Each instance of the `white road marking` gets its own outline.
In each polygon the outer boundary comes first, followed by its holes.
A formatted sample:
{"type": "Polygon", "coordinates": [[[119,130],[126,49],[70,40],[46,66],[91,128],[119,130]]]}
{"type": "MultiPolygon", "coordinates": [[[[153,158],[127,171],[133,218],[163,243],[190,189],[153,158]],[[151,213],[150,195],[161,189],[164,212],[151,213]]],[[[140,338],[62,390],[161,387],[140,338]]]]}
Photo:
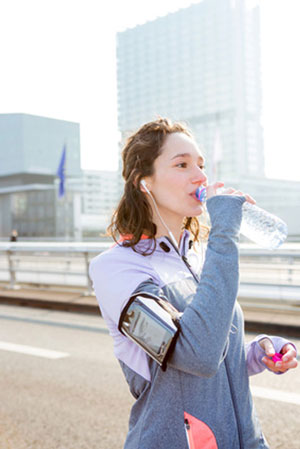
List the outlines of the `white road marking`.
{"type": "Polygon", "coordinates": [[[272,400],[291,404],[300,405],[300,394],[293,393],[275,389],[266,388],[262,387],[252,386],[251,389],[253,396],[272,400]]]}
{"type": "Polygon", "coordinates": [[[0,341],[0,350],[4,350],[30,355],[47,358],[50,359],[58,359],[67,357],[71,354],[67,353],[61,352],[34,347],[25,345],[23,345],[0,341]]]}

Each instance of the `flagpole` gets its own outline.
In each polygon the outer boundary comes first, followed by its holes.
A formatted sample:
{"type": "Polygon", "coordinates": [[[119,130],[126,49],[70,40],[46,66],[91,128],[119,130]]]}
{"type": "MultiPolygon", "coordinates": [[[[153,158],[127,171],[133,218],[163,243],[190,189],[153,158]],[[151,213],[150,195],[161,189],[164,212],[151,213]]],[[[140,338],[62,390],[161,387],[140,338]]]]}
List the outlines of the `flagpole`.
{"type": "MultiPolygon", "coordinates": [[[[68,228],[68,210],[67,191],[67,187],[66,189],[67,183],[67,175],[66,177],[67,169],[67,158],[65,158],[64,172],[65,176],[65,182],[64,201],[64,206],[65,224],[65,241],[68,241],[68,233],[69,235],[68,228]]],[[[66,142],[64,145],[64,148],[66,148],[66,142]]]]}
{"type": "Polygon", "coordinates": [[[65,192],[63,202],[64,218],[64,238],[66,242],[67,240],[67,211],[68,213],[67,206],[67,196],[65,192]]]}
{"type": "Polygon", "coordinates": [[[68,234],[68,206],[65,186],[65,182],[66,162],[66,143],[64,143],[62,152],[61,157],[58,168],[56,173],[60,180],[59,186],[59,190],[58,194],[60,201],[64,196],[62,205],[64,217],[64,229],[63,233],[65,240],[67,240],[68,234]]]}

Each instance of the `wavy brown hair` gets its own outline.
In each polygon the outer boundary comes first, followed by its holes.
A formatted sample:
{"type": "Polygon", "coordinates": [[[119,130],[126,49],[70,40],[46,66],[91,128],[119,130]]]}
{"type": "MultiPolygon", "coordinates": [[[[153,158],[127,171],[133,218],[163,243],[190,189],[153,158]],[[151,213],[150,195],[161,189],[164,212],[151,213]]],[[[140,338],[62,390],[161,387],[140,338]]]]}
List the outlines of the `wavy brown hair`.
{"type": "MultiPolygon", "coordinates": [[[[154,162],[161,153],[167,135],[178,132],[184,133],[190,137],[193,137],[186,125],[180,122],[172,122],[166,118],[159,118],[143,125],[133,134],[128,138],[122,152],[123,169],[122,174],[125,181],[124,192],[119,203],[112,217],[111,223],[107,229],[109,235],[117,242],[119,236],[126,236],[126,240],[123,242],[123,246],[130,247],[135,251],[140,252],[135,247],[145,233],[149,238],[149,247],[140,253],[144,255],[150,255],[155,249],[152,243],[155,239],[156,231],[156,226],[153,222],[153,215],[151,207],[146,196],[140,189],[140,181],[145,177],[153,175],[154,169],[154,162]]],[[[186,217],[183,223],[183,228],[190,231],[194,241],[200,241],[200,225],[197,217],[186,217]]],[[[207,227],[202,228],[206,236],[207,234],[207,227]]]]}

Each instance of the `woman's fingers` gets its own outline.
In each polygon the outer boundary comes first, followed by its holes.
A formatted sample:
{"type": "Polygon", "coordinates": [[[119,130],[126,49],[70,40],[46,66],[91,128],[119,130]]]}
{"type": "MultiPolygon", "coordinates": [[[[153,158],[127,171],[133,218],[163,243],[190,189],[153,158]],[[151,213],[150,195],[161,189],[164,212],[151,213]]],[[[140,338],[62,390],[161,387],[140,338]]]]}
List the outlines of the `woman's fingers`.
{"type": "Polygon", "coordinates": [[[263,357],[262,360],[269,369],[275,372],[279,371],[278,368],[275,363],[271,358],[271,357],[275,355],[275,350],[273,344],[269,338],[265,338],[260,341],[259,340],[259,344],[264,351],[267,357],[263,357]]]}
{"type": "Polygon", "coordinates": [[[297,360],[295,359],[291,360],[287,362],[279,361],[275,363],[270,359],[268,357],[264,357],[262,360],[266,365],[268,368],[274,372],[281,372],[283,373],[290,369],[296,368],[298,364],[297,360]]]}
{"type": "Polygon", "coordinates": [[[296,357],[296,350],[291,344],[287,344],[282,348],[281,353],[283,356],[281,361],[274,362],[271,358],[275,353],[274,348],[270,340],[266,338],[260,341],[259,343],[266,353],[266,357],[263,357],[262,360],[266,365],[269,369],[275,372],[281,372],[283,373],[290,369],[297,368],[298,364],[296,357]]]}
{"type": "Polygon", "coordinates": [[[215,182],[215,183],[206,187],[207,199],[211,197],[216,195],[218,189],[223,187],[224,185],[224,183],[222,182],[215,182]]]}
{"type": "Polygon", "coordinates": [[[290,364],[290,367],[293,368],[297,367],[298,363],[296,358],[297,356],[296,350],[295,350],[294,346],[290,344],[287,344],[282,348],[281,353],[283,354],[282,361],[284,363],[286,363],[290,364]]]}
{"type": "Polygon", "coordinates": [[[271,357],[275,354],[275,350],[272,342],[269,338],[265,338],[261,340],[260,339],[259,344],[264,351],[267,356],[270,357],[271,357]]]}
{"type": "Polygon", "coordinates": [[[206,187],[207,199],[218,194],[218,193],[224,195],[231,195],[244,196],[246,199],[246,201],[252,204],[255,204],[256,202],[250,195],[243,193],[243,192],[232,187],[224,188],[224,183],[222,182],[216,182],[213,184],[209,185],[206,187]],[[222,188],[222,192],[218,192],[218,188],[219,189],[222,188]]]}
{"type": "Polygon", "coordinates": [[[246,199],[246,201],[247,201],[252,204],[256,204],[256,202],[254,198],[247,194],[244,194],[244,195],[246,199]]]}
{"type": "Polygon", "coordinates": [[[215,182],[213,185],[213,186],[216,190],[223,187],[224,185],[224,183],[222,182],[215,182]]]}
{"type": "Polygon", "coordinates": [[[254,204],[257,202],[248,194],[246,194],[239,190],[235,190],[234,188],[229,188],[224,190],[223,190],[222,194],[231,194],[239,196],[243,196],[245,197],[247,202],[254,204]]]}
{"type": "Polygon", "coordinates": [[[263,357],[262,360],[267,367],[272,371],[275,372],[279,372],[279,368],[281,367],[276,366],[278,362],[273,362],[273,360],[267,357],[263,357]]]}
{"type": "Polygon", "coordinates": [[[245,197],[247,202],[254,204],[257,202],[248,194],[243,193],[243,192],[232,187],[224,188],[224,183],[222,182],[214,182],[216,183],[207,186],[207,198],[209,198],[218,194],[218,193],[224,195],[232,195],[243,196],[245,197]],[[219,189],[222,188],[222,192],[218,192],[218,188],[219,189]]]}

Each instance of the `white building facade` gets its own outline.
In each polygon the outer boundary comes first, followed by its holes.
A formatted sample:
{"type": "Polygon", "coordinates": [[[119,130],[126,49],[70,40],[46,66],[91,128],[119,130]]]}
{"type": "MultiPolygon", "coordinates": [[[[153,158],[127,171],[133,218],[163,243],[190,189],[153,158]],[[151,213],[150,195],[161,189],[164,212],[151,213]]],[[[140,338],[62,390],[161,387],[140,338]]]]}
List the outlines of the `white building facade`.
{"type": "Polygon", "coordinates": [[[88,235],[103,235],[110,221],[111,216],[117,205],[119,199],[118,178],[119,176],[117,171],[100,171],[84,170],[82,178],[82,213],[81,220],[84,233],[88,235]]]}

